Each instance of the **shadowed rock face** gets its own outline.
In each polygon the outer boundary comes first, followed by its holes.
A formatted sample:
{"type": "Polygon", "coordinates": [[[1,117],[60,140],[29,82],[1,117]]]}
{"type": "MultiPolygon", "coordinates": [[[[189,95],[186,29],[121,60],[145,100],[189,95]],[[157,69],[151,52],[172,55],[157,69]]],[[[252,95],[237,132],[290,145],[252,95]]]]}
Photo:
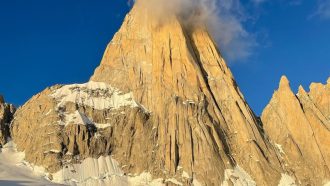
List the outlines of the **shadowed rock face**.
{"type": "Polygon", "coordinates": [[[0,146],[3,146],[7,141],[10,136],[10,132],[9,127],[11,121],[13,117],[14,111],[15,113],[15,108],[13,105],[5,103],[5,102],[4,98],[0,95],[0,146]]]}
{"type": "Polygon", "coordinates": [[[279,88],[274,94],[270,102],[263,112],[262,117],[262,121],[264,125],[265,131],[274,145],[280,148],[280,157],[285,170],[294,174],[297,180],[303,185],[323,185],[326,181],[330,180],[330,119],[329,111],[330,101],[330,87],[329,80],[326,85],[312,83],[309,94],[300,86],[297,96],[293,93],[290,87],[289,82],[286,77],[282,77],[279,88]]]}

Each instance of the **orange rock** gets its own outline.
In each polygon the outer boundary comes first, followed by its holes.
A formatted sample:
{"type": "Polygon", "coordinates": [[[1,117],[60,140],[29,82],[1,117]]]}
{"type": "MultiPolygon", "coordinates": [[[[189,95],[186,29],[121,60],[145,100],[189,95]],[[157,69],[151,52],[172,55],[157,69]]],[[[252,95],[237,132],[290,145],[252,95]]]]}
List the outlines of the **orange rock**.
{"type": "Polygon", "coordinates": [[[330,91],[326,90],[328,85],[314,84],[311,85],[311,92],[307,93],[300,85],[297,96],[292,92],[286,77],[282,77],[279,88],[274,94],[270,102],[262,113],[262,121],[266,132],[270,139],[276,146],[281,148],[282,153],[280,155],[284,169],[295,176],[296,182],[305,185],[324,185],[330,178],[329,170],[330,160],[330,141],[329,120],[324,113],[328,113],[325,104],[329,104],[330,91]]]}

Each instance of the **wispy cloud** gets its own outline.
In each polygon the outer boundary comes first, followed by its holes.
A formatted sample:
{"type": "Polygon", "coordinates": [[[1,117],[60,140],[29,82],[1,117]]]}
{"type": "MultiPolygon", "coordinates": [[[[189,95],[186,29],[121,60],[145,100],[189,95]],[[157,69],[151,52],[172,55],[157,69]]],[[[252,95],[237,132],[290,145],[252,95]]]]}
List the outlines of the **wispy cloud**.
{"type": "Polygon", "coordinates": [[[234,62],[242,60],[249,58],[253,54],[258,43],[254,34],[248,31],[244,24],[250,21],[251,16],[249,14],[244,8],[239,0],[219,0],[217,6],[216,16],[213,17],[213,21],[211,22],[210,31],[217,42],[223,53],[227,57],[229,62],[234,62]]]}
{"type": "Polygon", "coordinates": [[[245,10],[240,0],[147,0],[146,2],[152,9],[163,17],[169,14],[173,14],[181,15],[188,24],[193,24],[195,25],[200,23],[207,24],[209,30],[211,34],[217,42],[222,52],[229,61],[233,62],[248,58],[252,55],[257,44],[256,38],[255,38],[253,33],[251,33],[246,29],[245,24],[249,19],[249,15],[245,10]]]}
{"type": "Polygon", "coordinates": [[[260,4],[266,2],[268,0],[250,0],[255,4],[260,4]]]}
{"type": "Polygon", "coordinates": [[[330,19],[330,0],[319,0],[317,6],[316,11],[312,14],[308,17],[310,18],[317,17],[324,19],[330,19]]]}
{"type": "Polygon", "coordinates": [[[284,5],[296,6],[301,5],[301,4],[303,0],[271,0],[273,1],[269,0],[250,0],[253,4],[259,6],[265,3],[280,3],[284,5]]]}

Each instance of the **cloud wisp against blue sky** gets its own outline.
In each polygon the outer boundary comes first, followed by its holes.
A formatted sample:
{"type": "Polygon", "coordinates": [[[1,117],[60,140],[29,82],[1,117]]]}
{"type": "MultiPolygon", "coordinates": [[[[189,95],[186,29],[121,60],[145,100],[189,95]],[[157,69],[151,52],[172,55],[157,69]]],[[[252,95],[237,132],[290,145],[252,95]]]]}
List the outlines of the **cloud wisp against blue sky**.
{"type": "Polygon", "coordinates": [[[319,0],[317,3],[317,7],[315,12],[312,15],[311,13],[311,17],[318,17],[324,19],[330,19],[330,0],[319,0]]]}

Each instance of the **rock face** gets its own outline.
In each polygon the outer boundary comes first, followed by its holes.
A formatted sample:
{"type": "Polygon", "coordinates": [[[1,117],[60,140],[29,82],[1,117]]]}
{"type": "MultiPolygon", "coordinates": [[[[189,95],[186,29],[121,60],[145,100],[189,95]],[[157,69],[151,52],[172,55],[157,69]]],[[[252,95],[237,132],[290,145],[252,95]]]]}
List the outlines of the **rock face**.
{"type": "Polygon", "coordinates": [[[178,185],[289,185],[297,183],[308,184],[322,184],[329,176],[329,85],[313,84],[308,94],[302,88],[297,96],[291,92],[287,78],[283,78],[279,89],[263,113],[262,124],[249,107],[239,89],[231,73],[214,42],[203,25],[186,25],[178,15],[170,15],[165,19],[159,20],[145,4],[143,0],[138,0],[131,11],[126,17],[122,26],[107,47],[101,63],[88,83],[50,87],[32,98],[17,111],[11,126],[11,135],[19,151],[24,151],[28,162],[43,167],[51,174],[49,178],[62,183],[74,183],[90,185],[100,182],[115,185],[119,183],[134,184],[134,176],[146,175],[148,182],[138,183],[142,185],[153,183],[157,178],[157,183],[178,185]],[[115,182],[110,182],[115,177],[121,177],[115,182]]]}
{"type": "MultiPolygon", "coordinates": [[[[19,151],[25,151],[26,155],[26,160],[36,165],[45,167],[49,172],[53,173],[60,170],[64,166],[74,163],[78,163],[82,160],[88,157],[93,157],[97,158],[102,155],[119,155],[118,160],[124,158],[126,153],[145,151],[151,147],[147,143],[152,135],[145,132],[151,131],[152,127],[149,123],[149,113],[146,111],[133,100],[131,93],[123,94],[118,90],[103,83],[90,82],[85,84],[78,84],[63,86],[55,86],[47,89],[35,96],[17,111],[15,118],[12,124],[12,136],[17,146],[19,151]],[[129,146],[128,143],[136,138],[140,139],[141,143],[129,146]],[[117,149],[116,146],[123,147],[117,149]]],[[[142,163],[137,165],[142,171],[146,164],[142,163]]],[[[131,156],[139,159],[142,154],[138,153],[131,156]]]]}
{"type": "MultiPolygon", "coordinates": [[[[208,32],[203,26],[189,27],[181,23],[180,19],[173,15],[159,23],[143,5],[138,1],[133,9],[126,18],[121,28],[110,43],[107,48],[100,66],[96,70],[91,79],[92,81],[105,82],[124,91],[132,92],[136,101],[151,111],[151,121],[155,130],[157,147],[153,155],[139,160],[129,158],[134,164],[140,161],[153,162],[147,169],[155,175],[159,176],[180,177],[179,167],[203,184],[220,184],[224,179],[224,169],[232,169],[238,165],[248,172],[256,182],[263,185],[272,183],[277,184],[280,177],[280,166],[276,158],[275,152],[263,137],[255,116],[245,101],[235,81],[208,32]]],[[[136,140],[131,143],[141,143],[136,140]]],[[[136,172],[133,168],[131,171],[136,172]]]]}
{"type": "Polygon", "coordinates": [[[287,77],[282,77],[279,88],[274,94],[270,102],[262,114],[262,121],[266,132],[273,143],[279,150],[281,161],[284,166],[283,169],[293,174],[297,182],[303,185],[322,185],[330,180],[330,116],[329,112],[330,108],[330,81],[325,85],[313,83],[310,87],[310,91],[308,94],[300,85],[298,94],[296,96],[291,89],[287,77]]]}
{"type": "Polygon", "coordinates": [[[5,103],[4,99],[0,94],[0,146],[2,147],[7,141],[10,136],[10,131],[9,126],[12,119],[13,115],[15,111],[15,107],[13,105],[5,103]]]}
{"type": "Polygon", "coordinates": [[[175,14],[160,22],[141,1],[137,1],[118,32],[108,46],[100,66],[96,70],[89,83],[80,85],[54,86],[35,96],[17,111],[12,127],[12,136],[20,151],[25,151],[27,160],[33,164],[45,167],[49,172],[54,173],[69,164],[78,163],[88,157],[97,157],[110,154],[119,163],[126,174],[140,174],[147,171],[155,178],[161,178],[169,180],[176,180],[186,185],[196,184],[209,185],[249,183],[249,185],[275,185],[279,183],[282,170],[274,149],[262,133],[262,129],[255,116],[244,99],[230,71],[204,26],[193,27],[183,24],[175,14]]]}

